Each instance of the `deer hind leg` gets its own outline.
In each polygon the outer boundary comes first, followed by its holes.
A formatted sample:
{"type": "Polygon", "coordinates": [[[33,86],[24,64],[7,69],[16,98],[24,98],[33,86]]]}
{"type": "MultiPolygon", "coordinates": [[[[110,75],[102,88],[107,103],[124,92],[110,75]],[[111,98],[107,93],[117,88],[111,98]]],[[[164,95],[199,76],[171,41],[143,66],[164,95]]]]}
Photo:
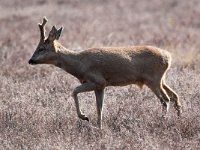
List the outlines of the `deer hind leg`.
{"type": "Polygon", "coordinates": [[[177,96],[176,92],[173,91],[170,87],[166,85],[167,84],[163,82],[165,81],[163,81],[162,85],[165,90],[169,96],[171,101],[175,102],[174,103],[174,106],[177,111],[177,115],[180,116],[181,114],[181,103],[180,103],[178,95],[177,96]]]}
{"type": "Polygon", "coordinates": [[[97,86],[95,83],[91,82],[86,82],[81,85],[75,88],[72,94],[72,95],[74,99],[76,108],[77,114],[80,119],[89,121],[88,117],[83,114],[80,109],[79,106],[78,95],[77,97],[78,93],[80,93],[90,91],[95,90],[97,86]]]}
{"type": "Polygon", "coordinates": [[[97,124],[101,130],[102,124],[102,109],[103,105],[104,93],[104,89],[97,89],[96,91],[95,89],[96,103],[97,107],[97,111],[98,119],[97,124]]]}
{"type": "Polygon", "coordinates": [[[167,94],[167,93],[162,86],[162,84],[160,83],[156,83],[158,84],[148,84],[148,86],[155,94],[160,100],[161,103],[163,108],[163,116],[167,113],[169,109],[169,105],[170,99],[168,95],[167,94]]]}

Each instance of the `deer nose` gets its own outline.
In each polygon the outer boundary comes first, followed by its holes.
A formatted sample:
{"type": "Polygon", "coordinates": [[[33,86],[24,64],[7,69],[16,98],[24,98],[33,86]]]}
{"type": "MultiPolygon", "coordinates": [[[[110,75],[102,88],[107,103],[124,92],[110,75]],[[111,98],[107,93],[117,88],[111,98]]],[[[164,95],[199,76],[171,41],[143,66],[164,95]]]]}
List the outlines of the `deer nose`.
{"type": "Polygon", "coordinates": [[[30,64],[36,64],[34,60],[32,59],[31,59],[27,62],[30,64]]]}

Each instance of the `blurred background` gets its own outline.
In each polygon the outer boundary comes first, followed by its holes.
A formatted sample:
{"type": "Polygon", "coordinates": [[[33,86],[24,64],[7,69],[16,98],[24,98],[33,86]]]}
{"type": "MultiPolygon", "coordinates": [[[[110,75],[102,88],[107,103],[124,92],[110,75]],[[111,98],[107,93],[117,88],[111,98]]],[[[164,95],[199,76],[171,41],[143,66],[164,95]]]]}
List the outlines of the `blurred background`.
{"type": "Polygon", "coordinates": [[[167,49],[175,54],[176,59],[183,61],[197,61],[199,60],[199,29],[200,24],[199,20],[200,10],[200,4],[198,0],[185,1],[172,0],[164,1],[154,0],[150,2],[144,0],[140,1],[128,0],[124,1],[116,0],[112,1],[104,0],[93,0],[95,1],[85,0],[81,1],[77,0],[60,0],[56,1],[46,0],[23,1],[19,0],[11,1],[12,0],[4,1],[0,1],[1,36],[0,43],[2,55],[11,55],[5,50],[9,44],[15,48],[9,47],[9,52],[11,54],[13,50],[20,53],[20,55],[16,55],[15,62],[22,58],[25,59],[32,53],[36,47],[39,39],[39,30],[36,23],[41,22],[42,17],[46,16],[49,20],[47,27],[50,30],[53,25],[64,26],[64,30],[61,41],[65,46],[71,49],[85,49],[89,47],[108,46],[144,45],[153,45],[167,49]]]}
{"type": "Polygon", "coordinates": [[[200,105],[200,19],[200,4],[199,0],[167,0],[163,1],[159,0],[122,0],[35,0],[31,1],[17,0],[0,0],[0,144],[0,149],[134,149],[138,148],[143,149],[198,149],[200,145],[200,113],[199,109],[200,105]],[[114,87],[106,89],[106,98],[104,108],[104,113],[103,124],[104,128],[101,132],[93,128],[96,124],[96,111],[94,97],[93,93],[80,94],[81,106],[83,110],[91,119],[91,123],[83,122],[77,119],[73,100],[70,95],[73,89],[79,84],[75,78],[61,70],[52,66],[46,65],[30,66],[27,62],[36,48],[40,38],[39,29],[37,23],[42,21],[43,16],[48,17],[48,22],[46,26],[47,34],[53,25],[64,27],[60,40],[63,45],[69,49],[78,51],[93,47],[114,46],[145,45],[150,45],[162,48],[171,52],[173,59],[172,66],[167,75],[167,81],[172,88],[178,93],[182,101],[184,111],[182,119],[178,120],[172,106],[165,124],[160,118],[161,106],[158,99],[154,95],[147,87],[141,90],[135,86],[129,86],[120,88],[114,87]]]}

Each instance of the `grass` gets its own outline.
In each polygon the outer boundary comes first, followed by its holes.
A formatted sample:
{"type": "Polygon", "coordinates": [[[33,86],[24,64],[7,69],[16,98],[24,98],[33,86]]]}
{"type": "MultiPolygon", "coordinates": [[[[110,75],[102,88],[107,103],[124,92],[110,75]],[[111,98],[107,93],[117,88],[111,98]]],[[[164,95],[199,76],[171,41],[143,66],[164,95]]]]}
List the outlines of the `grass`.
{"type": "Polygon", "coordinates": [[[116,0],[115,1],[99,0],[91,1],[87,0],[83,1],[61,0],[54,2],[48,0],[24,1],[20,0],[12,1],[11,0],[5,1],[0,0],[0,34],[0,65],[1,69],[0,74],[0,149],[120,149],[200,149],[200,97],[200,32],[199,28],[200,22],[198,18],[200,14],[200,3],[196,0],[187,1],[187,0],[178,1],[174,0],[164,1],[154,0],[150,2],[146,1],[134,1],[128,0],[124,1],[116,0]],[[36,22],[40,22],[43,16],[47,16],[49,20],[47,27],[48,32],[53,24],[65,27],[60,41],[68,48],[76,50],[82,50],[90,47],[109,46],[144,45],[152,45],[166,49],[172,53],[173,59],[172,66],[167,75],[167,83],[179,94],[183,107],[183,113],[181,118],[177,118],[176,113],[172,104],[166,119],[161,118],[161,104],[154,94],[146,87],[141,90],[135,85],[123,87],[110,87],[106,88],[106,93],[103,114],[103,128],[101,131],[96,128],[96,121],[97,117],[94,97],[94,93],[85,93],[79,95],[81,109],[90,117],[91,123],[77,119],[74,102],[71,96],[72,90],[80,83],[73,77],[61,70],[52,66],[45,65],[37,66],[29,66],[27,63],[38,43],[39,39],[39,30],[36,22]]]}

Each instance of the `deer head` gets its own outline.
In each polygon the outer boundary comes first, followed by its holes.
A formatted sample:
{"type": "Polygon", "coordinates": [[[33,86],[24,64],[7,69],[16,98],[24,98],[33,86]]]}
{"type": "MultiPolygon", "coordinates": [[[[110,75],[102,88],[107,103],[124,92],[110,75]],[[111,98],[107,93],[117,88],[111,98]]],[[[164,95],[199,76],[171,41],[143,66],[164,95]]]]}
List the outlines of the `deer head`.
{"type": "Polygon", "coordinates": [[[53,63],[56,59],[56,48],[54,43],[58,40],[60,36],[63,29],[62,26],[60,29],[56,29],[56,28],[54,25],[49,33],[48,37],[46,39],[45,32],[45,25],[48,21],[45,16],[41,24],[40,23],[38,24],[40,31],[40,41],[37,47],[30,60],[29,59],[29,64],[33,64],[31,65],[38,64],[53,64],[53,63]]]}

